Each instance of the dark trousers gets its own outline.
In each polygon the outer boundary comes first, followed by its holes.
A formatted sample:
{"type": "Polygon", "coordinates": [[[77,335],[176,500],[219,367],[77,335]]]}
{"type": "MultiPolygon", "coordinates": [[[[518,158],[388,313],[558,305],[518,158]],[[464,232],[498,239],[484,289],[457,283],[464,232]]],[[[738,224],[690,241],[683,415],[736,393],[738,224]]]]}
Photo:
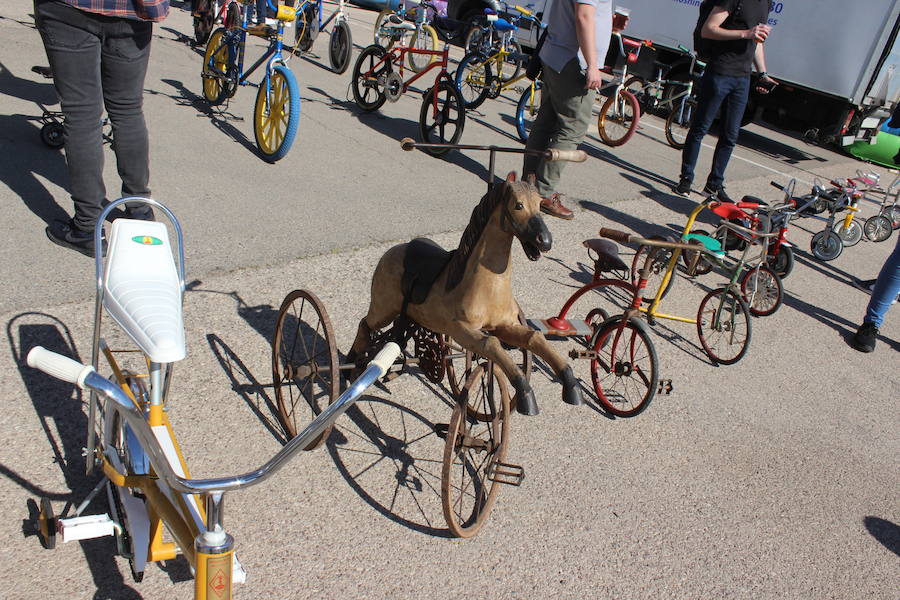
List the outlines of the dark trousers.
{"type": "Polygon", "coordinates": [[[36,23],[43,39],[64,116],[64,140],[71,195],[75,206],[74,225],[84,231],[92,231],[106,201],[106,191],[103,179],[102,115],[104,107],[112,125],[117,168],[122,182],[122,196],[149,196],[149,142],[142,107],[144,81],[149,57],[152,29],[150,22],[105,16],[78,10],[61,2],[50,0],[35,0],[36,23]]]}
{"type": "Polygon", "coordinates": [[[682,157],[681,178],[693,181],[695,168],[702,142],[721,108],[719,138],[715,150],[711,170],[707,178],[707,184],[713,188],[723,185],[725,171],[738,138],[741,122],[748,100],[750,81],[749,76],[741,77],[719,75],[707,70],[700,83],[697,108],[686,141],[682,157]]]}

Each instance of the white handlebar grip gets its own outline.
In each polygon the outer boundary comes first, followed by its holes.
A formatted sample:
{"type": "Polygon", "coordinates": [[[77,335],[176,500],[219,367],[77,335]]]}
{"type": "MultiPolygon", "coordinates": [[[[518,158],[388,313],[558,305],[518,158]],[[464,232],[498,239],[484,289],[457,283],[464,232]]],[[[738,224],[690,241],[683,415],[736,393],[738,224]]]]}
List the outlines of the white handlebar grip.
{"type": "Polygon", "coordinates": [[[396,360],[400,353],[400,347],[394,342],[388,342],[377,354],[370,364],[376,365],[380,370],[380,376],[384,376],[390,367],[396,360]]]}
{"type": "Polygon", "coordinates": [[[27,354],[26,361],[29,367],[35,368],[59,379],[75,384],[80,388],[84,389],[84,379],[89,373],[94,371],[93,366],[85,365],[72,359],[46,349],[40,346],[36,346],[27,354]]]}

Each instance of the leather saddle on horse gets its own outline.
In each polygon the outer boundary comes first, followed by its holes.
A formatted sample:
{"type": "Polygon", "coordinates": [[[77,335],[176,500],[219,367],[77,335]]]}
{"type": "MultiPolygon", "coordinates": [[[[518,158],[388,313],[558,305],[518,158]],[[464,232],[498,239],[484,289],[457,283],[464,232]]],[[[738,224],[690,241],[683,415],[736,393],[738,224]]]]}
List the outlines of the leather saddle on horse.
{"type": "Polygon", "coordinates": [[[455,251],[448,251],[430,239],[422,238],[416,238],[408,243],[403,263],[403,273],[401,283],[401,289],[405,303],[420,304],[425,301],[432,286],[453,256],[455,251]]]}

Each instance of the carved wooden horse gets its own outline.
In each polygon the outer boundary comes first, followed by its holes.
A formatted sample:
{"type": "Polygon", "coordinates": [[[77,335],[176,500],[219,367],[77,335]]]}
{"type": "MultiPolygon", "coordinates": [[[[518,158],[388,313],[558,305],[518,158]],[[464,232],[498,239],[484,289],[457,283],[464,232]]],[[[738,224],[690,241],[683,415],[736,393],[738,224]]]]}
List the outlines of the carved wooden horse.
{"type": "Polygon", "coordinates": [[[430,330],[450,336],[466,349],[491,360],[500,366],[516,390],[518,412],[529,415],[538,414],[538,409],[534,394],[523,373],[502,346],[501,342],[527,349],[542,358],[561,379],[563,386],[563,401],[577,406],[583,402],[579,384],[566,360],[554,351],[542,334],[518,323],[519,307],[511,292],[511,250],[513,239],[518,238],[527,257],[533,261],[551,248],[552,237],[540,213],[540,198],[533,184],[515,181],[515,173],[510,173],[506,180],[486,194],[474,210],[456,251],[448,252],[430,240],[420,239],[392,247],[381,258],[373,275],[368,313],[360,322],[356,338],[348,356],[351,360],[366,349],[372,332],[385,327],[403,314],[430,330]]]}

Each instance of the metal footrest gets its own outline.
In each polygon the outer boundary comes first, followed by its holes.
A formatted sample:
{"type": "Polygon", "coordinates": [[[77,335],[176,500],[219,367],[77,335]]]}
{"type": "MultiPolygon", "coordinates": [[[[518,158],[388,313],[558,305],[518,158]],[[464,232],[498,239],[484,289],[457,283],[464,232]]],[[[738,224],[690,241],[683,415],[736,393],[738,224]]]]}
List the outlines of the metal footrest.
{"type": "Polygon", "coordinates": [[[525,477],[524,467],[513,464],[498,462],[494,462],[489,467],[487,474],[488,479],[495,482],[515,486],[520,486],[525,477]]]}

